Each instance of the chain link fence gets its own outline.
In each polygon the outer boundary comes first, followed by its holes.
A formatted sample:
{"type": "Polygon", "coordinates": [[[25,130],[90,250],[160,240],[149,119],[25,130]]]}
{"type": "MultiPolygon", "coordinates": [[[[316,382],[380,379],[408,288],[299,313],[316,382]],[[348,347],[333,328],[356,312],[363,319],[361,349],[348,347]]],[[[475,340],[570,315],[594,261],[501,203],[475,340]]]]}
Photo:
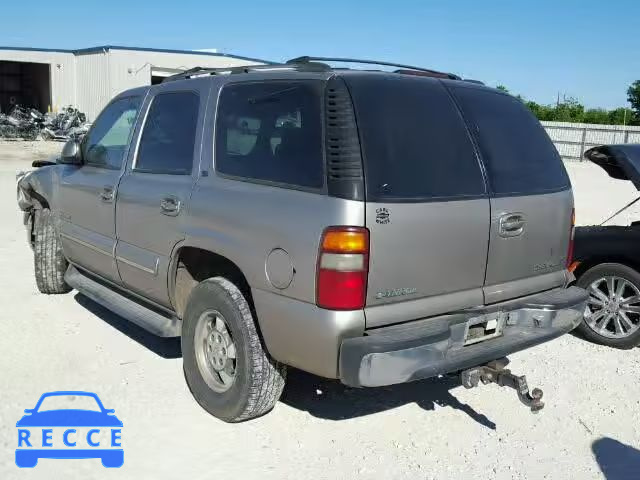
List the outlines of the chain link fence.
{"type": "Polygon", "coordinates": [[[583,155],[585,151],[592,147],[605,144],[640,143],[640,126],[601,125],[577,123],[555,122],[543,121],[541,123],[554,143],[563,160],[578,161],[583,160],[583,155]]]}

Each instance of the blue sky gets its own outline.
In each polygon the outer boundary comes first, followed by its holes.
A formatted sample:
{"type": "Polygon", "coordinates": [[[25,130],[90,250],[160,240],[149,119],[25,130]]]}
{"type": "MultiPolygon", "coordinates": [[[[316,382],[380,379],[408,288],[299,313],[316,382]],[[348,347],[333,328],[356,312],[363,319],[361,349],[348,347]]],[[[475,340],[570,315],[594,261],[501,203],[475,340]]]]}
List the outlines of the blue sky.
{"type": "Polygon", "coordinates": [[[542,103],[553,103],[558,94],[576,97],[588,106],[616,107],[626,105],[626,89],[631,82],[640,78],[640,35],[638,31],[640,0],[599,1],[539,0],[522,1],[462,0],[452,1],[406,0],[357,2],[344,0],[297,1],[264,0],[214,1],[184,0],[173,2],[138,0],[80,1],[30,0],[26,2],[5,0],[3,6],[0,45],[75,49],[105,44],[180,49],[216,48],[223,52],[279,61],[302,54],[367,58],[413,64],[449,71],[493,85],[503,83],[513,92],[542,103]]]}

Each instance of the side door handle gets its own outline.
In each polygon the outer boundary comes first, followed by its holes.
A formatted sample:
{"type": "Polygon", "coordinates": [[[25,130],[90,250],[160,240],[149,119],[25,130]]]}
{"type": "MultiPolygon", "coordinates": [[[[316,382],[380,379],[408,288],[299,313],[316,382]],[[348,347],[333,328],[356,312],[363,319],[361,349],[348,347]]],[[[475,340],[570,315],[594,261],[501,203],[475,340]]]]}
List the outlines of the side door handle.
{"type": "Polygon", "coordinates": [[[508,213],[502,215],[499,220],[499,232],[500,236],[505,237],[513,237],[521,235],[523,233],[526,222],[523,214],[519,213],[508,213]]]}
{"type": "Polygon", "coordinates": [[[114,197],[114,191],[113,187],[109,186],[104,186],[100,194],[100,197],[104,202],[109,203],[113,201],[114,197]]]}
{"type": "Polygon", "coordinates": [[[160,205],[161,213],[170,216],[176,216],[180,213],[181,205],[181,201],[175,196],[170,195],[165,197],[161,200],[160,205]]]}

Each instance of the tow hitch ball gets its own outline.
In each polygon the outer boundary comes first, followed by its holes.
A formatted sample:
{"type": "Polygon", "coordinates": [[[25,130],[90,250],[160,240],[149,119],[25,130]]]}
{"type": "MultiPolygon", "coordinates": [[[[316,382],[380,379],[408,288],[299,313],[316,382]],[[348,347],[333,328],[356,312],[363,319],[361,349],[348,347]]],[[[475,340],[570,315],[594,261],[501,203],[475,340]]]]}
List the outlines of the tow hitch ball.
{"type": "Polygon", "coordinates": [[[505,358],[493,361],[483,366],[476,367],[466,370],[461,373],[461,381],[463,386],[468,389],[473,388],[478,386],[480,381],[484,384],[495,383],[500,386],[512,388],[516,390],[519,400],[530,409],[532,413],[536,413],[543,409],[545,403],[541,401],[543,394],[542,390],[535,388],[530,392],[525,376],[517,376],[512,374],[510,370],[505,368],[509,361],[508,359],[505,358]]]}

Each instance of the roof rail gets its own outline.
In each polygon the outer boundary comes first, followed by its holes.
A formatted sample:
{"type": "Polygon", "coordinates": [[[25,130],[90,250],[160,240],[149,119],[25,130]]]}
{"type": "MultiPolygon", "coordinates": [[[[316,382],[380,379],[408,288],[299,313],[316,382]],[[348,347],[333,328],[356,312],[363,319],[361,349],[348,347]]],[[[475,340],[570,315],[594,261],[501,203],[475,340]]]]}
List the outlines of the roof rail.
{"type": "Polygon", "coordinates": [[[266,64],[250,65],[231,67],[208,68],[202,67],[194,67],[183,71],[165,78],[162,83],[167,82],[209,75],[223,75],[247,73],[258,71],[277,71],[281,70],[298,71],[326,71],[331,70],[331,66],[315,63],[301,64],[266,64]]]}
{"type": "Polygon", "coordinates": [[[415,72],[422,72],[424,76],[431,76],[441,78],[446,78],[456,80],[462,80],[459,76],[454,74],[425,68],[408,65],[389,62],[369,60],[346,58],[318,57],[306,56],[302,56],[288,60],[285,64],[292,65],[300,64],[305,65],[309,65],[313,64],[331,68],[327,63],[317,63],[320,62],[329,62],[352,63],[377,65],[395,67],[401,69],[395,73],[416,74],[415,72]]]}

